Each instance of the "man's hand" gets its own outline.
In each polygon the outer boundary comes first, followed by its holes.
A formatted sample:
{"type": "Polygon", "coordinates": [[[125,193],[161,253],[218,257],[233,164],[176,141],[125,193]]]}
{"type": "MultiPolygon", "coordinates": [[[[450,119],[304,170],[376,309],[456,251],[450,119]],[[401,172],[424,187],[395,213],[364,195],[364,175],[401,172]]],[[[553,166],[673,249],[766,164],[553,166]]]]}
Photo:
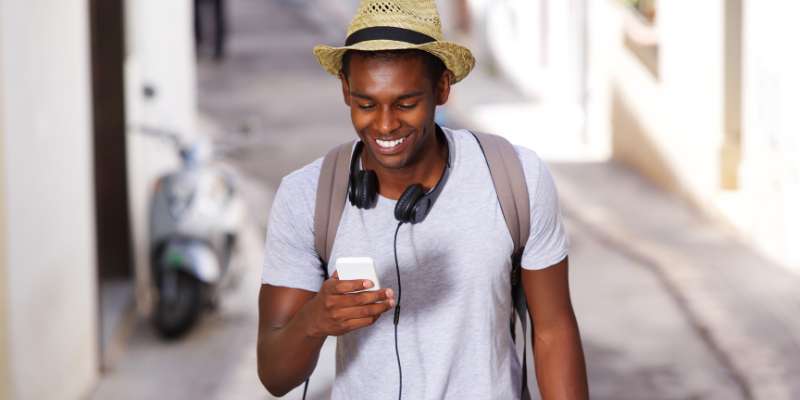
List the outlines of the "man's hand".
{"type": "Polygon", "coordinates": [[[324,282],[318,293],[305,290],[279,287],[263,284],[259,296],[258,370],[261,381],[272,394],[280,397],[304,381],[312,372],[318,359],[320,350],[327,336],[338,336],[372,324],[386,311],[396,305],[392,289],[351,293],[372,287],[372,283],[364,280],[340,280],[335,272],[333,277],[324,282]]]}
{"type": "Polygon", "coordinates": [[[301,311],[306,322],[306,332],[309,337],[323,338],[327,336],[339,336],[358,329],[371,325],[385,312],[395,306],[394,295],[392,289],[382,289],[377,291],[353,292],[371,288],[374,284],[367,280],[340,280],[336,272],[332,277],[324,282],[319,292],[301,311]]]}

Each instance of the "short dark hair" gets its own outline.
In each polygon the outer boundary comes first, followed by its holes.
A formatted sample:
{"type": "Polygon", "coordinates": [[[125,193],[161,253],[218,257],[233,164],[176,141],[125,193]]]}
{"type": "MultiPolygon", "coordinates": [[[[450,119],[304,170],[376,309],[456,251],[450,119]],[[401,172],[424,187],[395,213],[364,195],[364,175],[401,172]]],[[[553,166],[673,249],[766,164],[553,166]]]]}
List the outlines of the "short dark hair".
{"type": "Polygon", "coordinates": [[[374,58],[384,60],[390,60],[414,58],[421,58],[427,70],[429,79],[435,88],[447,68],[442,60],[430,53],[416,49],[402,49],[398,50],[364,51],[354,50],[349,50],[345,52],[342,58],[342,72],[345,78],[349,78],[350,66],[351,58],[354,53],[367,58],[374,58]]]}

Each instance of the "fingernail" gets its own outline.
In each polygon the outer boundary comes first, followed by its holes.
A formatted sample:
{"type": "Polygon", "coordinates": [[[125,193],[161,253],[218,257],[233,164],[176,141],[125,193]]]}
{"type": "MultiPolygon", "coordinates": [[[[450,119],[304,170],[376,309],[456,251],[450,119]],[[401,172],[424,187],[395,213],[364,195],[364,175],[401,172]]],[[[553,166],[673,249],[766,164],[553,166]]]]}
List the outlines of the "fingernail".
{"type": "Polygon", "coordinates": [[[373,286],[373,283],[371,281],[367,280],[365,280],[363,285],[364,285],[365,288],[369,288],[373,286]]]}
{"type": "Polygon", "coordinates": [[[390,307],[394,307],[396,303],[394,299],[390,299],[389,302],[390,307]]]}
{"type": "Polygon", "coordinates": [[[389,298],[393,298],[394,294],[392,288],[391,290],[390,288],[386,290],[386,296],[389,298]]]}

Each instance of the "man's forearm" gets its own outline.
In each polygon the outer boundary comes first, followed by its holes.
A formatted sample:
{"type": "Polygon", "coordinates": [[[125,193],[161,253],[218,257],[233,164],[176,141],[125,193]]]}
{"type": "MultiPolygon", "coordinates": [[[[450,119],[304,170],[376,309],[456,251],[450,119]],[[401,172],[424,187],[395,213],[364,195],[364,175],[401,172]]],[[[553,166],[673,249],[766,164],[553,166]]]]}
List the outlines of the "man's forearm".
{"type": "Polygon", "coordinates": [[[542,399],[547,400],[575,399],[580,400],[588,399],[588,388],[585,362],[577,323],[573,320],[563,322],[564,326],[550,328],[540,331],[538,326],[532,340],[535,357],[536,374],[542,399]]]}
{"type": "Polygon", "coordinates": [[[313,371],[316,365],[320,351],[326,337],[314,337],[310,336],[301,310],[283,327],[270,328],[265,332],[260,332],[258,342],[258,373],[263,384],[273,395],[280,396],[284,395],[307,379],[313,371]]]}

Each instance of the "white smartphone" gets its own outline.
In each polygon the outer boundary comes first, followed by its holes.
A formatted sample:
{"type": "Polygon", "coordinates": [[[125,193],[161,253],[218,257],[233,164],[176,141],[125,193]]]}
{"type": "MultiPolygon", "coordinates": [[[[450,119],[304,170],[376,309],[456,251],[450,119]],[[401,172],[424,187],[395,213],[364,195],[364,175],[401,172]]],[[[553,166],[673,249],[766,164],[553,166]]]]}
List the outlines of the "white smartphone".
{"type": "Polygon", "coordinates": [[[374,287],[364,290],[376,291],[381,289],[376,272],[373,259],[370,257],[339,257],[336,261],[335,268],[338,273],[339,280],[355,280],[362,279],[369,280],[373,283],[374,287]]]}

